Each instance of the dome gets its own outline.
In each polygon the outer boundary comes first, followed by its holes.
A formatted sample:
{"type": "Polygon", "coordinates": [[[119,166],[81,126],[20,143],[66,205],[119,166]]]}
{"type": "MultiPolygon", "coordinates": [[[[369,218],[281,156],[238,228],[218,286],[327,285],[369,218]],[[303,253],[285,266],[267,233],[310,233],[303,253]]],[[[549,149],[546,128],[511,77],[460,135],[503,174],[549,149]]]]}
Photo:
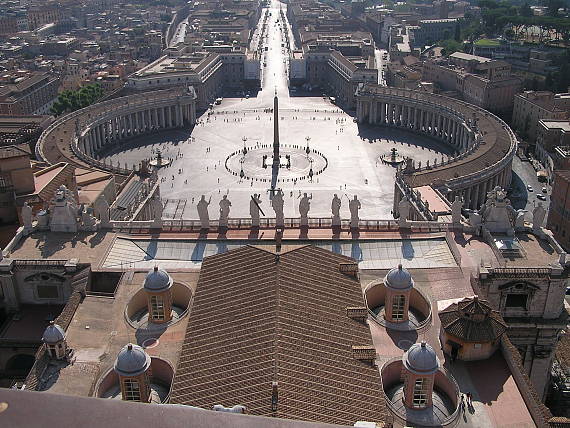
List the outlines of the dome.
{"type": "Polygon", "coordinates": [[[122,376],[136,376],[147,370],[151,363],[151,358],[144,350],[142,347],[130,343],[122,348],[117,357],[114,368],[117,373],[122,376]]]}
{"type": "Polygon", "coordinates": [[[49,344],[54,344],[64,340],[66,336],[64,330],[60,326],[56,324],[52,321],[48,327],[45,330],[42,337],[42,342],[49,344]]]}
{"type": "Polygon", "coordinates": [[[421,344],[417,343],[413,345],[404,353],[403,360],[403,364],[407,369],[416,374],[434,374],[440,366],[439,360],[433,348],[425,342],[421,342],[421,344]]]}
{"type": "Polygon", "coordinates": [[[153,270],[149,271],[145,278],[144,285],[144,289],[151,291],[160,291],[168,289],[172,286],[172,279],[166,271],[155,266],[153,270]]]}
{"type": "Polygon", "coordinates": [[[407,269],[403,268],[401,264],[399,264],[398,267],[393,269],[389,271],[384,280],[385,285],[390,288],[398,290],[406,290],[412,288],[414,284],[413,280],[410,274],[407,269]]]}

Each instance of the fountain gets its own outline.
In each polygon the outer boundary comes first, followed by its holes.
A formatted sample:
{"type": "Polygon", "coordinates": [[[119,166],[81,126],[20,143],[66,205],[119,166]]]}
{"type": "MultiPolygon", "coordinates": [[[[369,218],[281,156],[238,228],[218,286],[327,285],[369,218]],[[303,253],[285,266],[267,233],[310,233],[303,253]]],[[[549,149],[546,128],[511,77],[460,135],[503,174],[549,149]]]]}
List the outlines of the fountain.
{"type": "Polygon", "coordinates": [[[390,154],[388,155],[385,154],[380,156],[380,159],[383,163],[388,164],[394,167],[398,166],[406,160],[403,156],[399,155],[396,148],[394,147],[390,150],[390,154]]]}
{"type": "Polygon", "coordinates": [[[157,149],[157,154],[156,158],[150,160],[149,164],[154,167],[159,168],[166,166],[170,164],[170,160],[166,159],[163,158],[160,149],[157,149]]]}

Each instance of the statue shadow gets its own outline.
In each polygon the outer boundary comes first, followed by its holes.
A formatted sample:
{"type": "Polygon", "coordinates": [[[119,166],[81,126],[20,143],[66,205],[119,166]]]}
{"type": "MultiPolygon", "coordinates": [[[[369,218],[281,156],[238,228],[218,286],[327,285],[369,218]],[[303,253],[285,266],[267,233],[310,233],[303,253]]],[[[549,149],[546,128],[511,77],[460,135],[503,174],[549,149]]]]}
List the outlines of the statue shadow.
{"type": "Polygon", "coordinates": [[[250,231],[248,235],[248,240],[255,240],[259,239],[260,232],[259,227],[251,227],[250,231]]]}
{"type": "Polygon", "coordinates": [[[95,233],[88,241],[90,245],[91,248],[93,248],[100,244],[103,240],[106,235],[106,232],[100,230],[95,233]]]}
{"type": "Polygon", "coordinates": [[[303,240],[307,240],[308,238],[308,233],[309,227],[307,226],[300,226],[300,230],[299,237],[298,239],[303,240]]]}

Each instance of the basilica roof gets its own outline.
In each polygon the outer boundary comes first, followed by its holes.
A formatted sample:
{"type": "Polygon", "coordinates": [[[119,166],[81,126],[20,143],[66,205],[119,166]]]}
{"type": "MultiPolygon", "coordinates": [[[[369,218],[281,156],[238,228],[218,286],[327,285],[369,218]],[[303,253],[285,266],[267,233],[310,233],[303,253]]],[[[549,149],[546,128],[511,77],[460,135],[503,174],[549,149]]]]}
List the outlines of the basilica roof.
{"type": "Polygon", "coordinates": [[[371,346],[372,340],[368,325],[347,317],[347,307],[364,306],[360,283],[355,275],[340,271],[355,260],[312,246],[305,246],[279,254],[256,247],[248,246],[204,258],[193,306],[172,389],[171,403],[210,408],[216,404],[231,406],[238,404],[245,405],[249,414],[350,425],[359,420],[384,421],[387,417],[378,368],[354,357],[352,346],[371,346]]]}

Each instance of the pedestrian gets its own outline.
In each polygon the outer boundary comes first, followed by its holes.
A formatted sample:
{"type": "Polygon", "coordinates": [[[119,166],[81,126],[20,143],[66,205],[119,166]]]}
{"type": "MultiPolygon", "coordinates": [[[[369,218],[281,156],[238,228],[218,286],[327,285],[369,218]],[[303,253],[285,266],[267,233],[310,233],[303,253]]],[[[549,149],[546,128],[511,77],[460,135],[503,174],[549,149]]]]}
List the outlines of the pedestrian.
{"type": "Polygon", "coordinates": [[[461,400],[460,407],[462,412],[465,412],[465,394],[461,394],[461,400]]]}
{"type": "Polygon", "coordinates": [[[471,392],[467,392],[467,402],[468,406],[472,406],[472,394],[471,392]]]}

